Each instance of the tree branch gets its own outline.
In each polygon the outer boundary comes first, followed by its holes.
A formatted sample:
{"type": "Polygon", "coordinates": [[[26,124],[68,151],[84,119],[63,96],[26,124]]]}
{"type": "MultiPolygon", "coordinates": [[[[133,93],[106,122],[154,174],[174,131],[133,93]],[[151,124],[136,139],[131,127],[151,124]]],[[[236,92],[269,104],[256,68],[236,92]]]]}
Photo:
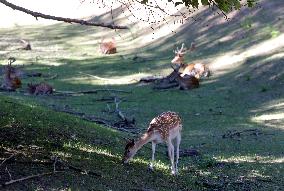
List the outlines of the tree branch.
{"type": "Polygon", "coordinates": [[[16,154],[12,154],[11,156],[5,159],[1,162],[0,167],[6,162],[11,159],[15,157],[16,154]]]}
{"type": "Polygon", "coordinates": [[[5,182],[0,186],[4,187],[15,183],[20,182],[27,180],[36,178],[44,176],[52,175],[56,173],[62,173],[66,171],[53,171],[51,172],[43,173],[35,175],[28,176],[21,178],[13,180],[7,181],[9,182],[5,182]]]}
{"type": "Polygon", "coordinates": [[[84,20],[68,18],[53,16],[44,14],[39,12],[35,12],[22,7],[16,5],[6,1],[7,0],[0,0],[0,4],[1,3],[15,10],[17,10],[33,16],[37,19],[39,17],[41,18],[53,20],[66,22],[69,23],[77,23],[83,25],[93,26],[104,27],[112,29],[128,29],[128,27],[126,26],[122,26],[111,24],[99,23],[91,22],[84,20]]]}

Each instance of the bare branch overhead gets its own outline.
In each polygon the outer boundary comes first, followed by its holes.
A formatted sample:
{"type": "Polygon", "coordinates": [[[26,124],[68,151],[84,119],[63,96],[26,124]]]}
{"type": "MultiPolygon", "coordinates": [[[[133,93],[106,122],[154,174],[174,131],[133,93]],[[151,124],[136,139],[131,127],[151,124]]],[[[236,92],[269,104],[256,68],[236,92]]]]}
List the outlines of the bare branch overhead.
{"type": "Polygon", "coordinates": [[[126,26],[122,26],[111,24],[104,23],[102,22],[100,23],[87,21],[85,20],[76,19],[60,17],[49,15],[44,14],[39,12],[35,12],[22,7],[16,5],[9,2],[5,0],[0,0],[0,4],[1,3],[15,10],[17,10],[33,16],[37,19],[38,18],[40,17],[41,18],[53,20],[66,22],[69,23],[78,23],[78,24],[91,26],[104,27],[112,29],[128,29],[128,27],[126,26]]]}

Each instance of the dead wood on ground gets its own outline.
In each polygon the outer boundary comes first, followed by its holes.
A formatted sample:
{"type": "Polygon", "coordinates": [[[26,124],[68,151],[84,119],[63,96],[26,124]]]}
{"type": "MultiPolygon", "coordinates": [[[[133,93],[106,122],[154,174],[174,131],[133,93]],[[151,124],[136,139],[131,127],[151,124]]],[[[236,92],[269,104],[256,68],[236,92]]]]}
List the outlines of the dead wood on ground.
{"type": "Polygon", "coordinates": [[[62,173],[66,171],[53,171],[51,172],[44,173],[33,175],[28,176],[21,178],[17,179],[13,179],[7,182],[2,183],[1,187],[0,188],[3,187],[5,187],[15,183],[21,182],[27,180],[41,177],[51,175],[58,173],[62,173]]]}
{"type": "Polygon", "coordinates": [[[144,77],[139,80],[140,84],[141,82],[148,83],[154,82],[158,80],[161,80],[165,77],[155,76],[146,76],[148,77],[144,77]]]}
{"type": "Polygon", "coordinates": [[[93,89],[93,90],[77,91],[55,91],[55,95],[60,95],[64,96],[73,95],[88,94],[95,94],[99,92],[113,92],[128,93],[133,93],[130,91],[123,90],[113,89],[93,89]]]}
{"type": "Polygon", "coordinates": [[[247,130],[240,131],[234,130],[230,130],[226,132],[226,133],[222,135],[222,138],[238,138],[242,136],[240,135],[251,135],[258,136],[264,134],[260,129],[245,129],[247,130]]]}
{"type": "Polygon", "coordinates": [[[121,131],[127,132],[136,133],[136,131],[133,127],[133,125],[135,122],[135,120],[133,121],[130,120],[130,122],[121,120],[119,121],[115,121],[106,119],[93,115],[87,114],[83,112],[79,112],[75,111],[69,107],[67,108],[62,108],[55,105],[48,105],[55,111],[62,112],[70,114],[77,116],[82,119],[85,120],[99,124],[101,124],[114,129],[121,131]]]}
{"type": "MultiPolygon", "coordinates": [[[[43,161],[45,162],[39,161],[29,161],[23,160],[25,161],[17,160],[12,161],[15,163],[21,163],[21,162],[33,164],[39,164],[52,165],[53,170],[49,172],[41,173],[33,175],[31,175],[16,179],[13,179],[12,175],[8,169],[8,164],[7,164],[10,160],[10,159],[14,158],[17,153],[18,152],[16,152],[2,162],[1,165],[6,164],[6,168],[5,170],[7,173],[9,177],[9,181],[6,181],[0,184],[0,189],[1,187],[3,188],[13,184],[21,182],[32,179],[38,178],[40,177],[54,175],[54,174],[67,172],[66,170],[68,169],[88,175],[92,175],[97,177],[101,177],[102,175],[98,173],[93,171],[80,168],[72,165],[66,162],[61,160],[59,157],[55,156],[51,156],[49,161],[43,161]]],[[[49,158],[46,155],[45,158],[49,158]]]]}
{"type": "Polygon", "coordinates": [[[200,152],[198,150],[194,149],[184,149],[180,150],[180,157],[183,157],[192,156],[190,157],[195,156],[199,156],[200,154],[200,152]]]}

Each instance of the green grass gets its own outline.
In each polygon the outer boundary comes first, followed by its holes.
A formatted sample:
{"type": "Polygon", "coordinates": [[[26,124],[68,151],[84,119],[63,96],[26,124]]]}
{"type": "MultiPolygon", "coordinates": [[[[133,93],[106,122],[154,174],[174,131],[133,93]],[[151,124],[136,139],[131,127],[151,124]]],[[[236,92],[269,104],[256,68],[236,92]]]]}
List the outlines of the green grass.
{"type": "MultiPolygon", "coordinates": [[[[95,171],[103,175],[99,178],[74,172],[70,169],[65,173],[22,182],[6,188],[14,190],[132,190],[146,189],[161,190],[280,190],[284,187],[283,151],[284,123],[283,110],[284,96],[283,49],[277,49],[265,54],[250,56],[239,62],[215,71],[211,77],[202,81],[200,88],[189,91],[181,91],[174,89],[163,91],[152,90],[152,85],[137,85],[134,79],[149,75],[166,75],[171,71],[169,64],[172,57],[172,48],[174,43],[184,41],[188,44],[195,38],[199,49],[186,58],[188,61],[202,59],[210,63],[233,50],[237,55],[252,50],[254,46],[260,45],[280,36],[284,26],[276,19],[277,12],[271,13],[267,10],[239,21],[211,26],[210,30],[201,30],[206,24],[195,26],[187,25],[176,34],[154,41],[149,46],[138,47],[134,43],[138,35],[125,31],[119,31],[122,36],[118,38],[118,54],[105,56],[98,53],[98,44],[102,35],[107,35],[104,30],[74,25],[59,24],[50,26],[38,27],[37,26],[6,29],[0,29],[1,47],[0,61],[4,65],[9,55],[17,58],[16,64],[23,64],[26,72],[40,72],[51,76],[57,74],[57,78],[50,80],[43,78],[24,78],[22,91],[12,92],[0,92],[0,156],[2,160],[8,156],[4,149],[23,152],[24,156],[18,156],[19,160],[28,158],[32,160],[56,155],[76,166],[95,171]],[[75,96],[33,96],[24,94],[27,83],[46,81],[59,91],[76,91],[94,89],[118,89],[130,91],[133,93],[115,93],[115,95],[125,99],[119,106],[124,113],[136,119],[136,126],[140,132],[144,131],[153,117],[162,112],[170,110],[178,112],[182,118],[184,126],[182,137],[181,149],[196,148],[201,154],[197,157],[181,157],[180,162],[180,174],[177,178],[170,176],[165,147],[158,145],[156,172],[148,172],[147,167],[150,157],[150,145],[142,149],[129,166],[122,166],[121,159],[125,142],[124,138],[136,138],[138,135],[118,131],[82,120],[74,116],[52,111],[52,106],[66,108],[111,120],[118,120],[117,116],[107,112],[107,104],[112,110],[116,106],[111,102],[103,102],[98,99],[114,96],[114,93],[104,92],[75,96]],[[19,38],[30,39],[33,51],[16,50],[19,38]],[[232,138],[221,137],[229,131],[241,131],[257,129],[260,134],[245,132],[232,138]],[[135,54],[150,61],[138,62],[133,60],[135,54]],[[236,35],[232,40],[219,41],[223,36],[236,35]],[[106,79],[102,80],[85,75],[85,73],[106,79]],[[41,152],[33,151],[33,146],[39,147],[41,152]],[[188,37],[188,30],[192,31],[192,36],[188,37]],[[124,45],[128,40],[131,45],[124,45]]],[[[7,165],[15,178],[52,170],[52,166],[34,165],[25,165],[11,162],[7,165]]],[[[0,171],[7,174],[6,170],[0,167],[0,171]]],[[[117,33],[109,31],[108,35],[117,33]]],[[[223,62],[230,61],[231,57],[223,62]]]]}
{"type": "MultiPolygon", "coordinates": [[[[18,100],[7,98],[0,96],[1,102],[1,130],[0,137],[2,157],[9,156],[6,151],[22,153],[17,155],[17,161],[26,160],[40,160],[47,159],[52,156],[57,156],[68,163],[81,168],[99,173],[102,177],[97,177],[72,172],[67,170],[63,177],[60,175],[55,175],[37,180],[33,180],[14,185],[11,188],[16,190],[26,188],[34,190],[41,188],[54,189],[70,188],[72,190],[83,190],[88,189],[103,190],[112,189],[117,190],[138,189],[142,187],[148,187],[154,189],[170,188],[174,189],[189,188],[193,188],[197,187],[193,183],[194,179],[184,176],[184,178],[171,177],[164,155],[161,160],[157,165],[156,173],[147,171],[147,160],[143,156],[151,154],[148,149],[144,149],[130,165],[126,166],[121,163],[124,142],[127,135],[92,123],[87,122],[67,114],[57,113],[29,103],[24,103],[18,100]],[[39,150],[32,150],[36,146],[39,150]]],[[[37,174],[40,172],[48,172],[52,170],[52,166],[30,165],[24,166],[20,163],[7,164],[15,179],[23,175],[37,174]]]]}

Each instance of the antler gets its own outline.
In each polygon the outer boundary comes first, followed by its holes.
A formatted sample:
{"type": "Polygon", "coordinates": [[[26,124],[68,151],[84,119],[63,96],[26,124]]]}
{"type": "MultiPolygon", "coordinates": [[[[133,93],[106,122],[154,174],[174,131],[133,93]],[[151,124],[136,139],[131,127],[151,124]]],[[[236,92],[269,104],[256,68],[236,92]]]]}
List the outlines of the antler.
{"type": "Polygon", "coordinates": [[[196,43],[192,42],[190,48],[189,49],[185,48],[185,44],[183,42],[181,47],[179,50],[177,46],[176,50],[172,51],[176,54],[182,54],[183,55],[190,51],[193,51],[195,48],[195,44],[196,43]]]}
{"type": "Polygon", "coordinates": [[[176,50],[173,52],[176,54],[185,54],[187,51],[185,47],[184,48],[185,44],[183,43],[182,42],[182,46],[179,50],[177,46],[176,50]],[[184,51],[184,49],[185,49],[185,50],[184,51]]]}
{"type": "Polygon", "coordinates": [[[16,61],[17,60],[13,57],[9,57],[8,60],[8,64],[10,67],[12,63],[16,61]]]}

